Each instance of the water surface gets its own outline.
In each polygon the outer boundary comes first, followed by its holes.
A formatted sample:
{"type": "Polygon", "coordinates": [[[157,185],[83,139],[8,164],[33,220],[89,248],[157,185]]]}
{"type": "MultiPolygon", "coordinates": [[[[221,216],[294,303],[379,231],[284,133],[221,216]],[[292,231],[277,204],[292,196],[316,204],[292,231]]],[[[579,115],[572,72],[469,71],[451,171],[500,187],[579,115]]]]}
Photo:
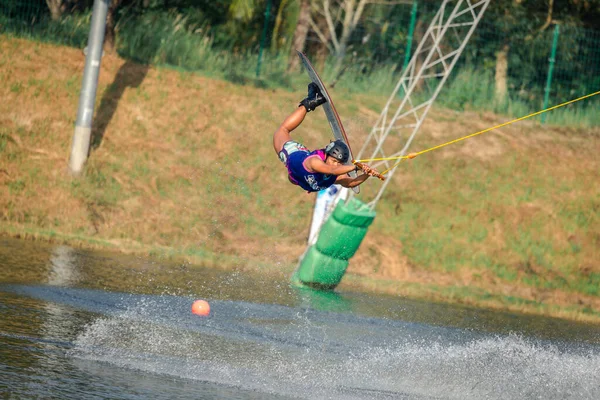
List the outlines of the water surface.
{"type": "Polygon", "coordinates": [[[592,325],[407,300],[398,297],[339,292],[328,293],[290,287],[286,279],[279,280],[237,271],[224,271],[183,264],[176,264],[10,239],[0,239],[0,395],[17,398],[90,398],[145,399],[150,398],[233,399],[600,399],[600,327],[592,325]],[[198,297],[209,300],[212,316],[203,319],[190,313],[191,302],[198,297]]]}

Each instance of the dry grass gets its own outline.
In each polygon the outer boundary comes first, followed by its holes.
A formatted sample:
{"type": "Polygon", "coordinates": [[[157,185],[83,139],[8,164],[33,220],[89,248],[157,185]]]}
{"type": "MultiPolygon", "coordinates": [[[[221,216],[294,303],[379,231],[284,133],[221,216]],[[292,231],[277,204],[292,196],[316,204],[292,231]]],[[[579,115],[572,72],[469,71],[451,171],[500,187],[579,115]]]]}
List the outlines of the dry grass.
{"type": "MultiPolygon", "coordinates": [[[[271,133],[303,96],[303,86],[292,92],[241,86],[188,73],[139,65],[108,55],[103,60],[95,112],[94,145],[84,179],[72,180],[65,171],[75,119],[85,56],[78,50],[0,36],[0,231],[13,235],[31,235],[80,245],[173,256],[248,269],[291,272],[305,245],[313,198],[289,184],[271,146],[271,133]]],[[[424,155],[402,167],[378,207],[378,218],[351,264],[345,285],[371,290],[577,318],[597,318],[600,312],[600,296],[592,288],[600,277],[600,199],[598,189],[600,165],[600,131],[542,127],[533,122],[524,122],[424,155]]],[[[503,118],[493,114],[433,109],[414,147],[419,150],[504,122],[503,118]]],[[[376,119],[386,97],[352,95],[342,92],[332,94],[355,143],[360,143],[376,119]]],[[[311,113],[295,136],[311,148],[328,142],[329,129],[322,114],[311,113]]],[[[368,182],[364,190],[374,189],[378,182],[368,182]]]]}

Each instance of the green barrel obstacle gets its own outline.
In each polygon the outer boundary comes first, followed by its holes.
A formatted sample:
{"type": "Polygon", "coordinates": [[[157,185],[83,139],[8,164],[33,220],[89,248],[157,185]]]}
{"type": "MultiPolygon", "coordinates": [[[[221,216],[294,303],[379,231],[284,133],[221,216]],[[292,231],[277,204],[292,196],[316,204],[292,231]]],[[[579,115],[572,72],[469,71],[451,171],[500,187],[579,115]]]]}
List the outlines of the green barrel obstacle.
{"type": "Polygon", "coordinates": [[[376,213],[355,197],[346,203],[342,201],[338,203],[331,215],[325,222],[321,228],[316,243],[308,248],[292,277],[292,282],[322,289],[333,289],[339,284],[348,266],[349,260],[357,251],[375,217],[376,213]]]}

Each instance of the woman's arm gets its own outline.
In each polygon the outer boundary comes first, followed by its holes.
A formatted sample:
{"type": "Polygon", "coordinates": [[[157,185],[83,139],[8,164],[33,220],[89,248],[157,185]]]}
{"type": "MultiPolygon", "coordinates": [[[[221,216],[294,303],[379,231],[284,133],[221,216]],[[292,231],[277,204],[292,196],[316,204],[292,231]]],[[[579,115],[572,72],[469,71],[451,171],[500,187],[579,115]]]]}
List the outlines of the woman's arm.
{"type": "Polygon", "coordinates": [[[310,157],[305,160],[305,167],[311,172],[316,172],[325,174],[330,175],[334,175],[338,176],[343,175],[355,170],[357,168],[353,165],[341,165],[343,164],[331,165],[327,164],[318,157],[314,156],[315,157],[310,157]]]}
{"type": "Polygon", "coordinates": [[[370,176],[374,176],[379,173],[365,164],[361,164],[362,174],[352,179],[348,174],[349,172],[358,170],[355,165],[344,165],[340,164],[336,165],[330,165],[324,162],[319,157],[310,157],[305,162],[305,166],[310,168],[314,172],[324,173],[325,174],[338,176],[336,183],[348,188],[356,187],[366,181],[370,176]]]}
{"type": "Polygon", "coordinates": [[[365,181],[371,176],[376,176],[382,180],[386,179],[375,170],[365,164],[359,163],[354,164],[361,169],[363,173],[357,177],[353,178],[346,174],[339,176],[336,180],[336,182],[344,187],[351,188],[355,187],[361,184],[365,181]]]}
{"type": "Polygon", "coordinates": [[[368,179],[371,175],[364,173],[354,178],[352,178],[346,174],[340,176],[336,179],[335,183],[347,188],[352,188],[358,186],[368,179]]]}

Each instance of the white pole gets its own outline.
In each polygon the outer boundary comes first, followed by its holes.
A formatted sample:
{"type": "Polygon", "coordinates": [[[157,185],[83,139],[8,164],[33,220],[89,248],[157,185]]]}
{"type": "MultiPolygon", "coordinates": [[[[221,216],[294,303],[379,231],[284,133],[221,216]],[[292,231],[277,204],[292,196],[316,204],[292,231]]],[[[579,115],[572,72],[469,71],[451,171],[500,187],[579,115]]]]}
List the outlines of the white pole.
{"type": "Polygon", "coordinates": [[[92,121],[94,107],[104,39],[107,14],[109,4],[111,0],[94,0],[93,11],[87,49],[86,61],[85,65],[76,123],[73,137],[69,162],[69,171],[76,176],[80,175],[88,156],[90,146],[92,121]]]}

